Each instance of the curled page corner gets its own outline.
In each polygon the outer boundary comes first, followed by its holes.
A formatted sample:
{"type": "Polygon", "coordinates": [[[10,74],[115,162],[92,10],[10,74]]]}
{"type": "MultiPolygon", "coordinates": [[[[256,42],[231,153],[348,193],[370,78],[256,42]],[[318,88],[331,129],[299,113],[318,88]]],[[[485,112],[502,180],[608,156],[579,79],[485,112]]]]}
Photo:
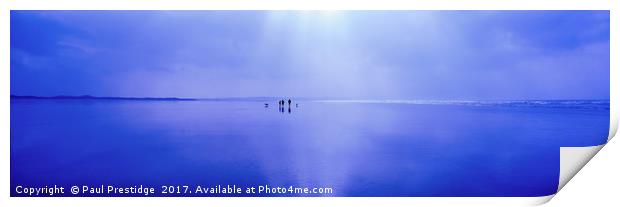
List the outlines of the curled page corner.
{"type": "MultiPolygon", "coordinates": [[[[560,147],[560,171],[559,182],[557,192],[558,192],[588,163],[607,143],[596,146],[576,147],[560,147]]],[[[609,134],[607,144],[616,134],[618,127],[618,116],[611,115],[610,118],[610,123],[609,134]]],[[[615,109],[611,108],[609,114],[614,114],[615,109]]],[[[544,197],[548,200],[541,203],[541,204],[546,202],[554,196],[544,197]]]]}
{"type": "Polygon", "coordinates": [[[560,174],[559,179],[558,192],[565,186],[567,182],[571,180],[587,163],[590,160],[600,151],[605,144],[602,144],[597,146],[579,147],[560,147],[560,174]]]}

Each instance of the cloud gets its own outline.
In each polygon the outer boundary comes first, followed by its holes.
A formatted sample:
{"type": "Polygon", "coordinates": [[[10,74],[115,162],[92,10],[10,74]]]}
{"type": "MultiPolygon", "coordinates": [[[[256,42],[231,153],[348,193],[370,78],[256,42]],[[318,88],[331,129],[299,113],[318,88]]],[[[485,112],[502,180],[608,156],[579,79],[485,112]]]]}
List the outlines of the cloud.
{"type": "Polygon", "coordinates": [[[73,95],[217,97],[254,96],[293,96],[347,98],[454,99],[538,99],[609,98],[609,11],[359,11],[337,12],[303,11],[11,11],[11,93],[38,95],[73,95]]]}

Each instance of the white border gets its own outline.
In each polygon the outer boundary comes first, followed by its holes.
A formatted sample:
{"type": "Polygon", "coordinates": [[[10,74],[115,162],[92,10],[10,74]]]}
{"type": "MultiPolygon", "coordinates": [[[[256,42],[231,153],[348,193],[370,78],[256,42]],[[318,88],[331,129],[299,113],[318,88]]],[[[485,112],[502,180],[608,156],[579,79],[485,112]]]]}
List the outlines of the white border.
{"type": "MultiPolygon", "coordinates": [[[[247,0],[196,1],[188,0],[167,1],[159,0],[113,0],[93,2],[66,0],[43,1],[27,0],[0,1],[0,46],[0,66],[2,70],[0,77],[0,134],[3,138],[1,146],[0,166],[5,166],[0,173],[0,195],[1,203],[11,206],[117,206],[137,205],[142,206],[170,206],[174,205],[195,206],[215,205],[222,206],[238,206],[242,205],[261,206],[333,206],[353,205],[372,206],[384,205],[395,206],[409,206],[413,205],[436,206],[454,205],[463,206],[484,206],[538,204],[548,201],[552,196],[528,198],[513,197],[509,198],[449,198],[441,197],[423,198],[419,197],[407,198],[10,198],[10,175],[9,171],[10,153],[10,118],[9,111],[10,96],[9,81],[10,77],[9,48],[9,24],[10,10],[56,10],[91,9],[102,10],[109,9],[156,10],[203,10],[222,9],[226,10],[265,9],[275,10],[284,9],[322,9],[419,10],[578,10],[611,10],[611,57],[619,53],[615,39],[618,32],[616,17],[617,2],[609,0],[518,0],[476,0],[458,1],[436,0],[432,1],[418,0],[389,0],[371,1],[367,0],[349,1],[332,1],[322,0],[308,1],[272,0],[255,1],[247,0]]],[[[611,123],[613,128],[617,129],[618,122],[619,90],[612,90],[611,99],[611,123]]],[[[611,83],[612,89],[618,87],[618,64],[615,58],[611,58],[611,83]]],[[[614,130],[609,130],[611,139],[614,130]]]]}

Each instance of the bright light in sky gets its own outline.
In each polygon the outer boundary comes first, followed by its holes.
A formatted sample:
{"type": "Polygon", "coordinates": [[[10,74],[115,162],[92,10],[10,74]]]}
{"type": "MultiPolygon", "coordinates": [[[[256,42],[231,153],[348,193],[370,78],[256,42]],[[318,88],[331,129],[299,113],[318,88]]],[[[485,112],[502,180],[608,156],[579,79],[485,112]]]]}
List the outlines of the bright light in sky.
{"type": "Polygon", "coordinates": [[[609,11],[603,11],[11,11],[11,93],[21,95],[68,95],[180,97],[228,97],[273,96],[347,98],[438,99],[577,99],[584,98],[609,99],[609,11]]]}

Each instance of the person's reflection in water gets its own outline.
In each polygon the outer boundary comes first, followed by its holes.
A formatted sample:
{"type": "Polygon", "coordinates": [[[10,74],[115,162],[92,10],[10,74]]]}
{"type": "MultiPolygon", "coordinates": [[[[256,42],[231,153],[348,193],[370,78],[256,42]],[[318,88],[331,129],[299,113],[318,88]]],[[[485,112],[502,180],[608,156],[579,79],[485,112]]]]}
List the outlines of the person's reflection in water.
{"type": "Polygon", "coordinates": [[[289,105],[288,111],[289,115],[291,113],[291,109],[289,105]]]}

